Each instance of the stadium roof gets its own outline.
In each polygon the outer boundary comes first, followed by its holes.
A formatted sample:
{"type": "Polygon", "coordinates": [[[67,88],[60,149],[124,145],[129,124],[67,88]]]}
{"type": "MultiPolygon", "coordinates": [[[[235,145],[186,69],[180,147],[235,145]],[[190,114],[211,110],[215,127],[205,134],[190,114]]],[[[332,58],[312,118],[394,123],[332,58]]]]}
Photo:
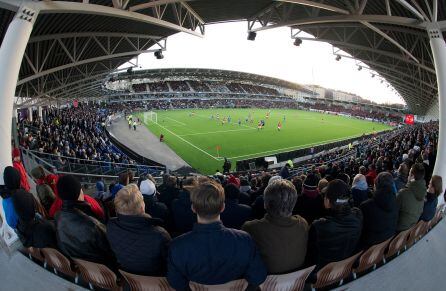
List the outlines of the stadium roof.
{"type": "Polygon", "coordinates": [[[215,69],[193,68],[165,68],[161,69],[136,70],[130,75],[126,72],[122,72],[117,74],[113,74],[114,81],[121,80],[144,78],[152,79],[165,79],[169,80],[169,77],[177,77],[181,80],[185,80],[192,77],[195,78],[203,78],[204,80],[216,78],[227,81],[249,81],[269,85],[277,86],[310,93],[311,91],[298,84],[280,79],[257,74],[236,71],[215,69]]]}
{"type": "MultiPolygon", "coordinates": [[[[137,55],[166,47],[165,38],[177,32],[185,32],[200,36],[204,33],[205,24],[241,20],[248,20],[248,29],[255,32],[283,26],[292,27],[292,36],[306,40],[327,41],[361,61],[388,81],[400,94],[415,113],[424,114],[431,103],[436,102],[437,90],[436,77],[427,30],[431,22],[438,20],[439,27],[444,35],[446,28],[446,0],[330,0],[288,0],[278,1],[256,0],[151,0],[98,0],[54,1],[48,0],[24,3],[39,12],[37,19],[22,62],[16,90],[17,105],[38,104],[54,100],[102,96],[101,86],[107,75],[137,55]],[[300,31],[310,33],[316,39],[301,37],[300,31]]],[[[0,40],[2,41],[8,26],[22,2],[15,0],[0,0],[0,40]]]]}

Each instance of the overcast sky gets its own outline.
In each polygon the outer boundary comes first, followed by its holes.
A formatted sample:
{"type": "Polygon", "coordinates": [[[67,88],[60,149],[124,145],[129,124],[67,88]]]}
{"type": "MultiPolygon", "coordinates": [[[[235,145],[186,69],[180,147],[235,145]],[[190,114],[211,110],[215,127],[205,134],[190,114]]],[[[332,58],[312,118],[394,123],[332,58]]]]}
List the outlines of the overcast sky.
{"type": "Polygon", "coordinates": [[[355,61],[346,58],[336,61],[331,45],[314,41],[305,41],[298,47],[294,46],[290,34],[290,28],[282,28],[259,32],[255,41],[247,41],[247,26],[246,22],[207,25],[204,39],[183,33],[176,34],[167,39],[167,51],[163,52],[164,60],[156,60],[152,53],[142,54],[139,58],[139,63],[144,69],[167,68],[208,68],[233,70],[259,74],[278,78],[302,84],[316,84],[325,87],[350,92],[379,103],[403,103],[400,97],[387,87],[386,82],[382,83],[378,77],[371,78],[371,72],[366,69],[358,71],[355,61]]]}

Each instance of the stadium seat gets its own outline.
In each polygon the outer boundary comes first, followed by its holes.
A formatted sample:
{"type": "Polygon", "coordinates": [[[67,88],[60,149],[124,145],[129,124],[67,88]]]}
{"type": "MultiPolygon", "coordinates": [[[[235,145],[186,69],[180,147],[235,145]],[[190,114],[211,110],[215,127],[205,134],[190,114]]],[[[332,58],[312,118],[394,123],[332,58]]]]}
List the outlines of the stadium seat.
{"type": "Polygon", "coordinates": [[[295,291],[300,291],[304,290],[305,282],[309,275],[314,270],[315,266],[312,266],[305,269],[290,273],[281,275],[269,275],[266,279],[264,283],[260,286],[261,290],[276,291],[282,291],[286,290],[295,291]]]}
{"type": "Polygon", "coordinates": [[[90,289],[93,290],[94,286],[109,290],[118,291],[123,289],[117,284],[117,277],[109,268],[104,265],[100,264],[79,259],[72,259],[78,268],[80,277],[89,284],[90,289]]]}
{"type": "Polygon", "coordinates": [[[381,262],[385,263],[384,253],[390,242],[392,238],[389,238],[389,239],[381,243],[372,246],[365,251],[361,256],[359,260],[359,264],[358,267],[354,268],[353,271],[354,276],[356,279],[356,275],[365,271],[366,271],[371,268],[375,269],[377,265],[381,262]]]}
{"type": "Polygon", "coordinates": [[[44,259],[41,253],[41,249],[32,247],[27,247],[29,248],[24,248],[23,251],[28,255],[31,260],[35,259],[40,262],[44,262],[44,259]]]}
{"type": "Polygon", "coordinates": [[[386,255],[386,259],[395,255],[399,255],[402,250],[406,248],[406,244],[407,238],[411,229],[406,230],[401,232],[393,238],[389,245],[388,251],[387,251],[386,255]]]}
{"type": "Polygon", "coordinates": [[[70,260],[57,250],[52,248],[42,248],[41,251],[45,260],[45,266],[52,268],[55,274],[58,274],[58,272],[62,273],[70,277],[74,278],[75,283],[77,283],[77,279],[78,277],[75,271],[72,270],[70,260]]]}
{"type": "Polygon", "coordinates": [[[427,222],[423,221],[419,221],[416,225],[411,228],[410,230],[406,244],[407,247],[411,247],[414,243],[418,241],[423,234],[423,229],[425,229],[427,222]]]}
{"type": "Polygon", "coordinates": [[[119,269],[119,271],[122,275],[128,284],[130,288],[130,290],[135,291],[174,291],[170,286],[165,277],[158,277],[144,276],[132,274],[126,272],[119,269]]]}
{"type": "Polygon", "coordinates": [[[192,291],[240,291],[244,291],[248,285],[247,281],[243,279],[239,280],[235,280],[224,284],[218,285],[205,285],[193,282],[189,282],[191,283],[189,285],[192,291]]]}
{"type": "Polygon", "coordinates": [[[351,275],[352,267],[356,260],[361,255],[362,251],[348,258],[341,261],[329,263],[317,272],[316,276],[316,283],[312,284],[312,290],[315,290],[317,288],[321,288],[326,287],[339,282],[339,286],[343,284],[344,279],[351,275]]]}

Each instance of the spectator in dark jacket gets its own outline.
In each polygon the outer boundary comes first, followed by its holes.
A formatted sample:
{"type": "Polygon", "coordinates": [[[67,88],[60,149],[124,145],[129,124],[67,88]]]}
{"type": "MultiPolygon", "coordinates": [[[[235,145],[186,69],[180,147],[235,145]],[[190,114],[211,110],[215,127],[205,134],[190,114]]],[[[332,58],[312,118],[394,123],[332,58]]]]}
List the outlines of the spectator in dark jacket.
{"type": "Polygon", "coordinates": [[[42,169],[41,166],[38,167],[31,170],[31,174],[33,178],[36,183],[36,188],[37,196],[47,213],[49,213],[50,209],[56,198],[56,197],[52,189],[48,184],[40,182],[39,184],[39,180],[41,179],[41,173],[42,169]]]}
{"type": "Polygon", "coordinates": [[[44,219],[37,209],[37,201],[31,193],[24,191],[17,192],[12,198],[14,206],[18,217],[17,233],[23,245],[27,247],[43,248],[48,247],[53,248],[57,247],[56,234],[54,224],[44,219]]]}
{"type": "Polygon", "coordinates": [[[256,198],[263,195],[265,189],[268,185],[271,175],[268,173],[263,173],[260,179],[261,183],[260,187],[255,191],[254,190],[251,194],[251,198],[252,202],[254,202],[256,198]]]}
{"type": "Polygon", "coordinates": [[[401,163],[396,174],[397,176],[394,180],[397,192],[398,191],[402,189],[406,186],[408,177],[408,173],[409,171],[407,166],[405,163],[401,163]]]}
{"type": "Polygon", "coordinates": [[[146,179],[140,182],[139,188],[144,200],[145,208],[145,212],[151,216],[151,217],[161,219],[163,223],[167,223],[169,212],[167,206],[163,203],[157,201],[156,192],[156,186],[150,179],[146,179]]]}
{"type": "Polygon", "coordinates": [[[159,202],[164,203],[169,209],[170,211],[171,207],[172,201],[178,198],[179,194],[179,190],[177,187],[177,179],[175,176],[171,176],[167,175],[163,184],[158,188],[159,193],[159,202]]]}
{"type": "Polygon", "coordinates": [[[183,188],[180,192],[178,198],[172,202],[172,213],[174,222],[175,230],[180,233],[184,233],[192,230],[194,224],[197,220],[196,215],[191,209],[191,203],[190,192],[198,183],[195,177],[191,177],[186,179],[183,183],[183,188]]]}
{"type": "Polygon", "coordinates": [[[279,180],[269,185],[266,189],[264,195],[267,214],[260,220],[256,220],[247,222],[243,225],[242,229],[250,234],[253,238],[260,250],[261,256],[267,267],[269,274],[279,274],[291,272],[301,267],[304,262],[306,253],[308,234],[308,225],[304,218],[297,215],[292,216],[292,211],[297,200],[297,193],[292,183],[286,180],[279,180]]]}
{"type": "Polygon", "coordinates": [[[21,179],[20,174],[18,170],[11,166],[8,166],[4,169],[3,178],[5,186],[1,193],[2,201],[2,205],[5,215],[5,219],[7,223],[11,228],[16,229],[18,221],[18,217],[14,207],[13,200],[12,198],[15,193],[21,191],[25,191],[20,188],[20,183],[21,179]]]}
{"type": "Polygon", "coordinates": [[[189,290],[189,281],[210,285],[223,284],[236,279],[246,279],[249,285],[247,290],[256,290],[261,283],[266,279],[267,272],[254,242],[247,232],[225,228],[220,220],[220,213],[224,211],[224,190],[220,185],[214,182],[204,182],[194,189],[192,195],[192,207],[198,218],[198,222],[192,231],[173,240],[169,249],[167,281],[176,290],[189,290]]]}
{"type": "Polygon", "coordinates": [[[365,201],[369,198],[369,190],[365,175],[359,174],[358,174],[354,177],[352,185],[351,192],[351,193],[353,201],[353,206],[358,208],[360,204],[365,201]]]}
{"type": "Polygon", "coordinates": [[[392,237],[396,233],[396,229],[398,217],[398,208],[396,202],[394,182],[391,174],[387,172],[383,172],[379,174],[375,180],[375,190],[372,198],[362,203],[360,206],[363,216],[363,228],[361,236],[361,246],[365,249],[371,246],[382,242],[392,237]]]}
{"type": "Polygon", "coordinates": [[[105,226],[96,219],[83,212],[91,209],[87,204],[84,208],[83,194],[80,182],[73,176],[67,175],[59,178],[57,185],[58,195],[63,202],[61,210],[57,212],[55,218],[57,234],[58,247],[64,254],[72,258],[78,258],[107,265],[112,269],[116,269],[116,262],[107,239],[105,226]]]}
{"type": "Polygon", "coordinates": [[[250,194],[252,193],[251,187],[248,180],[245,178],[241,178],[240,181],[240,185],[239,189],[240,193],[239,199],[239,203],[247,205],[251,205],[251,198],[250,194]]]}
{"type": "Polygon", "coordinates": [[[437,207],[438,201],[438,197],[443,191],[442,181],[442,177],[437,175],[433,175],[429,183],[429,185],[428,189],[424,203],[423,211],[421,215],[420,220],[426,221],[430,221],[435,215],[437,207]]]}
{"type": "Polygon", "coordinates": [[[243,224],[250,219],[252,215],[252,211],[251,207],[239,203],[240,192],[238,188],[233,184],[228,184],[224,187],[225,195],[225,210],[221,214],[221,220],[225,227],[231,228],[240,229],[243,224]]]}
{"type": "Polygon", "coordinates": [[[294,213],[302,216],[310,225],[314,220],[323,216],[324,212],[323,199],[318,190],[319,177],[311,173],[304,180],[302,195],[298,197],[294,213]]]}
{"type": "Polygon", "coordinates": [[[307,261],[310,264],[316,264],[316,272],[328,263],[345,259],[353,255],[358,245],[360,238],[362,226],[362,215],[360,209],[349,207],[349,197],[350,195],[348,187],[343,181],[335,179],[331,181],[325,189],[324,206],[329,212],[326,216],[313,222],[310,228],[308,244],[307,261]]]}
{"type": "Polygon", "coordinates": [[[166,270],[166,261],[168,246],[171,239],[166,230],[159,226],[161,221],[145,213],[145,207],[142,195],[135,184],[130,184],[119,191],[115,197],[114,203],[117,214],[117,218],[111,219],[107,225],[107,236],[113,251],[117,258],[120,269],[134,274],[150,276],[165,276],[166,270]]]}
{"type": "Polygon", "coordinates": [[[287,162],[281,169],[279,173],[280,176],[284,179],[288,179],[290,177],[290,173],[289,171],[290,167],[291,167],[289,163],[287,162]]]}
{"type": "MultiPolygon", "coordinates": [[[[253,218],[258,219],[259,219],[263,218],[266,213],[266,211],[264,205],[264,195],[262,192],[262,195],[257,196],[251,206],[253,214],[252,213],[253,218]]],[[[275,175],[277,176],[273,176],[268,179],[267,186],[273,182],[275,181],[282,180],[281,176],[275,175]]]]}
{"type": "Polygon", "coordinates": [[[426,194],[426,189],[424,177],[425,177],[425,170],[423,164],[419,163],[415,163],[411,168],[409,176],[409,181],[410,181],[407,185],[407,187],[399,191],[396,198],[399,209],[398,224],[397,231],[402,231],[408,229],[414,225],[418,222],[420,217],[423,212],[424,205],[424,201],[426,194]]]}

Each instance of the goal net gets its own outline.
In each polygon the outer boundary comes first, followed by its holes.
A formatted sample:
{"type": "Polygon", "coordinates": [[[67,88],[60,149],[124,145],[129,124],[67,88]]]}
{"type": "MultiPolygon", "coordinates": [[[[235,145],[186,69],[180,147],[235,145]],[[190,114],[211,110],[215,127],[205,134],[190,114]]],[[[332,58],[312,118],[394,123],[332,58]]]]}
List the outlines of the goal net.
{"type": "Polygon", "coordinates": [[[144,113],[144,121],[147,125],[150,122],[157,123],[157,113],[152,111],[144,113]]]}

